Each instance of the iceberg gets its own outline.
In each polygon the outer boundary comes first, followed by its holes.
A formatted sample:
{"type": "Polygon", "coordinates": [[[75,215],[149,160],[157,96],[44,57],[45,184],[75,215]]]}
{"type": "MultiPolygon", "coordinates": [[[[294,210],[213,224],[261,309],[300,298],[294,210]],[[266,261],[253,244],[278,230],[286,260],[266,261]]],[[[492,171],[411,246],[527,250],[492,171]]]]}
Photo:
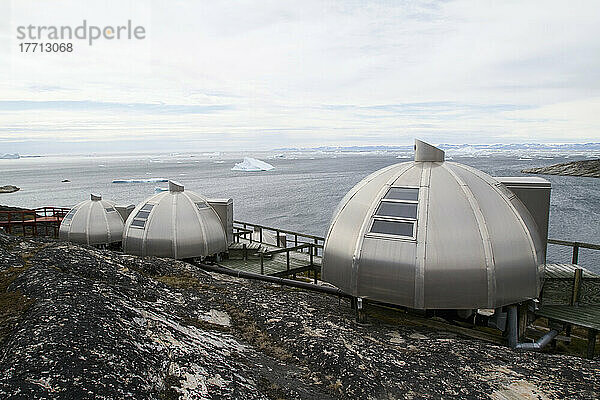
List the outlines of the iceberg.
{"type": "Polygon", "coordinates": [[[7,153],[7,154],[0,155],[0,159],[20,159],[20,155],[18,153],[14,153],[14,154],[7,153]]]}
{"type": "Polygon", "coordinates": [[[168,179],[162,178],[147,178],[145,179],[121,179],[113,180],[112,183],[153,183],[164,182],[168,182],[168,179]]]}
{"type": "Polygon", "coordinates": [[[249,157],[245,157],[242,163],[236,163],[234,167],[230,170],[235,171],[244,171],[249,172],[264,171],[268,171],[274,169],[272,165],[260,160],[253,158],[249,157]]]}

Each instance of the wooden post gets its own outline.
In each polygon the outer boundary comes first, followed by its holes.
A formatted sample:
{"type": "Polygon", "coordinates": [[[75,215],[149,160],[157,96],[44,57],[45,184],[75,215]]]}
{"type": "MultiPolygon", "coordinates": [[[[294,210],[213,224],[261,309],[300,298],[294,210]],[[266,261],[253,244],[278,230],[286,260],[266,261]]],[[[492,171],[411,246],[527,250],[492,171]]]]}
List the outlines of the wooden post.
{"type": "Polygon", "coordinates": [[[580,267],[575,270],[574,277],[572,295],[570,305],[575,305],[578,303],[579,297],[583,271],[580,267]]]}
{"type": "Polygon", "coordinates": [[[260,267],[261,275],[264,275],[264,253],[262,252],[260,252],[260,267]]]}
{"type": "Polygon", "coordinates": [[[32,233],[34,237],[37,236],[37,213],[38,212],[34,211],[34,220],[32,233]]]}
{"type": "Polygon", "coordinates": [[[244,242],[243,247],[243,251],[242,256],[243,254],[243,260],[246,261],[248,257],[247,250],[247,246],[244,242]]]}
{"type": "Polygon", "coordinates": [[[259,229],[259,240],[262,245],[263,242],[263,231],[261,226],[259,229]]]}
{"type": "Polygon", "coordinates": [[[595,351],[596,339],[596,337],[598,333],[598,331],[594,329],[588,329],[588,341],[587,354],[587,358],[592,359],[593,359],[595,351]]]}
{"type": "MultiPolygon", "coordinates": [[[[297,234],[294,234],[294,246],[298,246],[298,238],[297,234]]],[[[302,249],[301,250],[302,252],[302,249]]]]}
{"type": "Polygon", "coordinates": [[[280,234],[279,230],[276,230],[276,245],[277,247],[281,247],[280,244],[280,234]]]}
{"type": "MultiPolygon", "coordinates": [[[[577,268],[574,273],[574,276],[572,292],[572,296],[569,303],[572,307],[578,303],[580,291],[582,276],[583,271],[581,268],[577,268]]],[[[566,337],[570,337],[572,332],[572,324],[567,324],[565,332],[566,337]]]]}
{"type": "Polygon", "coordinates": [[[313,255],[312,250],[310,253],[310,266],[314,267],[313,268],[314,276],[314,283],[317,284],[317,270],[314,264],[313,255]]]}
{"type": "Polygon", "coordinates": [[[288,251],[290,250],[286,251],[286,265],[288,272],[290,269],[290,251],[288,251]]]}
{"type": "MultiPolygon", "coordinates": [[[[315,255],[316,257],[318,254],[318,250],[317,246],[313,246],[315,255]]],[[[314,238],[314,243],[315,245],[319,243],[318,242],[317,238],[314,238]]]]}
{"type": "Polygon", "coordinates": [[[579,247],[578,245],[574,245],[573,248],[572,260],[572,264],[577,264],[578,262],[578,257],[579,247]]]}
{"type": "MultiPolygon", "coordinates": [[[[62,219],[64,219],[64,214],[61,209],[57,215],[56,209],[53,209],[53,216],[56,218],[53,218],[51,223],[50,226],[52,227],[54,236],[55,238],[58,237],[58,232],[62,219]]],[[[46,231],[47,233],[47,228],[46,231]]]]}

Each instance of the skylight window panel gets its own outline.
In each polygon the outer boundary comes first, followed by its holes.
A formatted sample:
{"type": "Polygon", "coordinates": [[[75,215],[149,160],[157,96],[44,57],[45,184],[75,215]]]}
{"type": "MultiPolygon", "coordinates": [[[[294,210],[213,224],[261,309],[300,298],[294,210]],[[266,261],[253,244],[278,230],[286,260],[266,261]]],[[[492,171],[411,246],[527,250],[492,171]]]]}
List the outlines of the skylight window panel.
{"type": "Polygon", "coordinates": [[[376,233],[394,235],[400,236],[413,237],[414,226],[414,222],[396,221],[374,220],[371,228],[371,232],[376,233]]]}
{"type": "Polygon", "coordinates": [[[384,216],[401,218],[405,218],[416,219],[417,215],[417,203],[388,202],[382,201],[376,212],[376,216],[384,216]]]}
{"type": "Polygon", "coordinates": [[[150,213],[149,211],[144,211],[140,210],[135,217],[137,219],[147,219],[150,213]]]}
{"type": "Polygon", "coordinates": [[[419,188],[409,188],[395,187],[391,187],[383,199],[395,200],[414,201],[418,201],[418,196],[419,188]]]}
{"type": "Polygon", "coordinates": [[[140,228],[144,228],[145,224],[146,221],[144,220],[139,219],[135,219],[131,222],[131,226],[133,227],[140,228]]]}

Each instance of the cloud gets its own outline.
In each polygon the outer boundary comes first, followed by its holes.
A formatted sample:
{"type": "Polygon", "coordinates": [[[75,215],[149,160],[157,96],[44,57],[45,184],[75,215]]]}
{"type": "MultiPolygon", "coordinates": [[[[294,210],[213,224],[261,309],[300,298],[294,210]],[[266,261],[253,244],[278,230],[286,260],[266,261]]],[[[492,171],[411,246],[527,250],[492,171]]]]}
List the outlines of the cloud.
{"type": "Polygon", "coordinates": [[[28,101],[24,100],[12,101],[4,101],[0,100],[0,114],[4,111],[24,111],[61,110],[69,112],[127,112],[157,114],[203,114],[233,109],[233,106],[225,105],[192,105],[170,104],[136,103],[101,102],[95,101],[66,101],[62,100],[42,101],[28,101]]]}
{"type": "Polygon", "coordinates": [[[417,136],[438,142],[575,141],[597,140],[600,130],[600,43],[596,1],[567,3],[550,1],[541,4],[517,2],[431,1],[397,2],[370,1],[326,2],[308,0],[302,3],[279,1],[244,1],[178,2],[176,7],[169,2],[109,1],[85,4],[67,0],[44,4],[27,0],[11,2],[0,26],[0,36],[10,44],[0,48],[0,74],[8,79],[0,80],[1,150],[10,151],[10,143],[43,141],[60,133],[56,141],[89,141],[91,148],[100,142],[138,140],[140,148],[162,142],[166,145],[194,146],[200,140],[203,150],[243,147],[272,148],[285,145],[358,144],[405,144],[417,136]],[[75,41],[72,54],[20,54],[15,27],[28,24],[79,25],[85,17],[91,25],[116,25],[130,20],[146,27],[147,38],[141,41],[99,41],[92,46],[75,41]]]}

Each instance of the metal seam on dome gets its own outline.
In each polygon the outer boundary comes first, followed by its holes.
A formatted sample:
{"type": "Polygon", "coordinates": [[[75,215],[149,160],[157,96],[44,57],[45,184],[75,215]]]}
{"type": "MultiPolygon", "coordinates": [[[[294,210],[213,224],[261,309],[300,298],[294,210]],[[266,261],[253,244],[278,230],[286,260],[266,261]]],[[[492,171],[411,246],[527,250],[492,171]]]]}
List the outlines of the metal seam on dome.
{"type": "Polygon", "coordinates": [[[168,192],[173,197],[172,202],[172,221],[171,225],[172,229],[172,234],[171,245],[173,252],[173,259],[177,259],[178,254],[177,253],[177,204],[178,192],[168,192]]]}
{"type": "Polygon", "coordinates": [[[88,213],[86,219],[86,223],[84,233],[85,231],[86,240],[86,242],[89,246],[90,244],[90,234],[89,229],[91,216],[91,212],[93,208],[93,204],[91,204],[89,208],[88,206],[88,213]]]}
{"type": "Polygon", "coordinates": [[[104,203],[102,200],[98,201],[98,202],[102,208],[103,209],[102,214],[106,223],[107,231],[106,229],[107,235],[107,243],[112,243],[111,238],[112,238],[109,221],[108,220],[108,216],[103,203],[104,203]]]}
{"type": "MultiPolygon", "coordinates": [[[[149,214],[147,218],[142,231],[141,246],[141,256],[146,256],[147,238],[148,232],[148,228],[150,221],[150,216],[149,214]]],[[[148,202],[147,201],[140,207],[135,209],[132,213],[132,221],[129,226],[128,229],[128,235],[129,233],[129,229],[133,229],[131,223],[133,223],[133,220],[137,214],[148,202]]]]}
{"type": "Polygon", "coordinates": [[[71,241],[72,223],[75,216],[80,209],[81,205],[85,202],[80,202],[73,207],[75,210],[71,217],[70,223],[67,232],[67,240],[70,241],[71,241]]]}
{"type": "Polygon", "coordinates": [[[523,231],[525,235],[529,242],[532,255],[533,261],[538,266],[537,253],[533,239],[529,230],[526,224],[522,218],[519,212],[512,203],[500,189],[495,185],[500,183],[491,177],[492,181],[488,180],[486,175],[481,176],[482,172],[468,166],[456,163],[451,163],[452,165],[456,165],[475,174],[475,175],[486,182],[496,191],[509,207],[518,220],[523,231]]]}
{"type": "Polygon", "coordinates": [[[424,278],[426,255],[427,225],[429,201],[429,193],[431,174],[432,162],[422,162],[422,168],[419,186],[419,202],[418,204],[416,242],[414,290],[414,307],[418,309],[424,309],[425,305],[425,283],[424,278]]]}
{"type": "Polygon", "coordinates": [[[486,271],[488,290],[487,289],[488,297],[487,302],[489,307],[494,307],[496,300],[496,283],[495,260],[489,232],[483,213],[475,196],[467,184],[450,168],[446,165],[441,165],[456,181],[466,197],[477,222],[479,232],[483,243],[486,266],[486,271]]]}
{"type": "MultiPolygon", "coordinates": [[[[412,167],[414,166],[414,163],[408,162],[407,163],[395,164],[385,169],[384,172],[388,171],[394,167],[398,167],[403,164],[406,164],[405,168],[398,173],[392,175],[381,188],[368,210],[362,222],[359,234],[356,241],[352,259],[352,274],[353,294],[357,296],[358,290],[358,275],[362,250],[362,245],[364,241],[366,232],[370,226],[373,215],[379,204],[393,183],[398,179],[412,167]]],[[[360,187],[353,195],[353,196],[360,191],[360,187]]],[[[350,198],[344,206],[349,202],[350,198]]],[[[375,177],[382,175],[378,174],[375,177]]]]}

